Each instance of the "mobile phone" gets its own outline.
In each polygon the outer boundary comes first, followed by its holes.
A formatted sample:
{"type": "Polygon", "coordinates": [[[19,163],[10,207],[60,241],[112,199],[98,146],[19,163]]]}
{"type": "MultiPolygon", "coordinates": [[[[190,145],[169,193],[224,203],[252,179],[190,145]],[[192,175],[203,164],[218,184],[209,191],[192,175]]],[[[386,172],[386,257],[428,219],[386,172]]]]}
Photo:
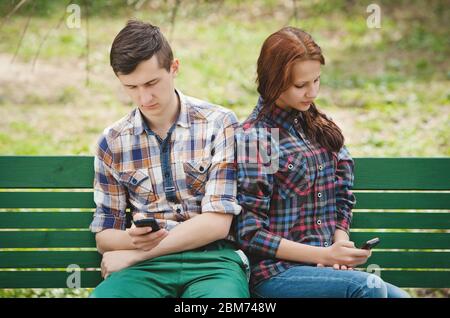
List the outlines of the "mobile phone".
{"type": "Polygon", "coordinates": [[[160,228],[157,222],[154,218],[148,218],[146,219],[141,219],[133,221],[136,227],[150,227],[152,228],[152,232],[156,232],[156,231],[160,230],[160,228]]]}
{"type": "Polygon", "coordinates": [[[370,240],[369,240],[362,245],[361,249],[365,249],[369,250],[375,247],[380,241],[381,240],[377,237],[375,238],[374,238],[370,240]]]}

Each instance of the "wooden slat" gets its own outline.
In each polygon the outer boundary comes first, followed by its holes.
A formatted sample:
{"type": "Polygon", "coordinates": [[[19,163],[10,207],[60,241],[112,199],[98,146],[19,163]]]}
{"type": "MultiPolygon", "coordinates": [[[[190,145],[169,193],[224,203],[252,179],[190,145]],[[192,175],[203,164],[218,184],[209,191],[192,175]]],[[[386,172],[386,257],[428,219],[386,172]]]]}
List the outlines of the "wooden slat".
{"type": "Polygon", "coordinates": [[[450,233],[405,233],[397,232],[393,233],[385,232],[351,232],[351,240],[354,241],[357,247],[362,246],[363,243],[368,240],[375,237],[380,237],[380,242],[376,248],[379,249],[450,249],[450,233]]]}
{"type": "Polygon", "coordinates": [[[56,156],[52,157],[44,156],[0,156],[0,188],[91,188],[93,183],[93,156],[56,156]]]}
{"type": "Polygon", "coordinates": [[[6,252],[0,251],[0,268],[67,268],[70,264],[75,264],[82,268],[95,268],[100,267],[101,255],[93,251],[20,251],[6,252]]]}
{"type": "MultiPolygon", "coordinates": [[[[360,228],[369,229],[450,229],[450,213],[444,212],[427,212],[425,213],[417,212],[353,212],[352,229],[360,228]]],[[[68,229],[87,228],[91,222],[93,217],[93,212],[61,212],[0,212],[0,229],[58,228],[63,229],[68,229]]]]}
{"type": "Polygon", "coordinates": [[[369,189],[400,190],[449,190],[450,186],[449,182],[450,178],[450,158],[355,158],[355,189],[369,189]]]}
{"type": "Polygon", "coordinates": [[[372,255],[364,266],[368,266],[370,264],[374,264],[378,265],[382,268],[429,268],[444,269],[450,268],[450,252],[381,252],[373,251],[372,255]]]}
{"type": "Polygon", "coordinates": [[[406,270],[398,271],[391,271],[387,270],[385,271],[381,271],[381,278],[385,281],[400,287],[407,288],[450,288],[450,271],[404,271],[406,270]]]}
{"type": "Polygon", "coordinates": [[[0,248],[95,248],[96,246],[94,234],[88,231],[31,231],[10,231],[4,232],[0,231],[0,248]]]}
{"type": "Polygon", "coordinates": [[[87,228],[93,220],[93,212],[0,212],[0,229],[19,229],[36,228],[34,229],[43,228],[53,228],[68,229],[87,228]]]}
{"type": "MultiPolygon", "coordinates": [[[[413,193],[355,193],[357,200],[357,204],[355,208],[360,209],[442,209],[446,210],[450,209],[450,193],[413,193]]],[[[0,208],[94,208],[93,192],[0,192],[0,208]]]]}
{"type": "MultiPolygon", "coordinates": [[[[449,190],[450,170],[450,158],[355,158],[355,189],[415,190],[449,190]]],[[[0,173],[2,177],[0,181],[0,188],[91,188],[93,176],[93,156],[56,156],[52,157],[38,156],[0,156],[0,173]]]]}
{"type": "MultiPolygon", "coordinates": [[[[79,247],[88,248],[92,248],[96,247],[94,234],[88,231],[0,231],[0,248],[75,248],[79,247]]],[[[383,249],[450,249],[450,233],[410,233],[368,232],[351,232],[351,239],[355,242],[356,246],[361,246],[363,242],[374,237],[379,237],[381,242],[376,248],[383,249]]]]}
{"type": "MultiPolygon", "coordinates": [[[[67,280],[74,272],[56,271],[0,271],[0,288],[67,288],[67,280]]],[[[80,271],[80,288],[91,288],[97,286],[102,280],[100,271],[80,271]]]]}
{"type": "MultiPolygon", "coordinates": [[[[71,264],[76,264],[82,268],[95,268],[100,267],[101,256],[97,252],[91,251],[16,251],[12,252],[0,252],[0,268],[65,268],[71,264]]],[[[382,252],[374,251],[366,266],[370,264],[376,264],[383,268],[450,268],[450,252],[382,252]]]]}
{"type": "MultiPolygon", "coordinates": [[[[10,272],[0,271],[0,288],[66,288],[69,275],[74,274],[61,271],[22,271],[10,272]]],[[[380,272],[382,280],[403,288],[450,288],[450,271],[400,271],[384,270],[380,272]]],[[[92,288],[97,286],[102,280],[101,275],[99,271],[82,271],[80,276],[81,288],[92,288]]]]}
{"type": "Polygon", "coordinates": [[[95,206],[93,199],[93,192],[0,192],[0,208],[94,208],[95,206]]]}
{"type": "Polygon", "coordinates": [[[398,213],[394,212],[353,212],[352,228],[383,229],[450,229],[450,213],[442,213],[436,212],[432,213],[410,212],[402,212],[398,213]]]}
{"type": "Polygon", "coordinates": [[[450,210],[450,193],[430,193],[408,192],[403,193],[377,192],[369,193],[371,192],[365,192],[361,193],[355,193],[356,199],[356,204],[355,208],[360,209],[437,209],[450,210]]]}

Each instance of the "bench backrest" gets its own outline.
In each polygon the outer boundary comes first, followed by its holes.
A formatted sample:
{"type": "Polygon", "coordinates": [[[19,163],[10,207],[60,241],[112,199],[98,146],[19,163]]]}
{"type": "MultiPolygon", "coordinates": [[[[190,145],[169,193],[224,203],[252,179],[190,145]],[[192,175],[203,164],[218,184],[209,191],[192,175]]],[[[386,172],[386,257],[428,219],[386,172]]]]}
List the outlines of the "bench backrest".
{"type": "MultiPolygon", "coordinates": [[[[0,156],[0,288],[47,288],[68,287],[67,280],[74,274],[66,269],[73,264],[80,267],[81,287],[95,287],[101,280],[99,269],[100,255],[96,252],[94,235],[88,230],[94,207],[92,190],[93,170],[93,157],[72,156],[62,157],[34,157],[0,156]]],[[[422,287],[439,288],[450,287],[450,158],[356,158],[355,183],[354,191],[357,198],[357,205],[354,211],[351,238],[359,247],[363,241],[378,236],[381,240],[369,262],[380,267],[382,279],[402,287],[422,287]]],[[[377,267],[369,266],[368,270],[374,271],[377,267]]]]}

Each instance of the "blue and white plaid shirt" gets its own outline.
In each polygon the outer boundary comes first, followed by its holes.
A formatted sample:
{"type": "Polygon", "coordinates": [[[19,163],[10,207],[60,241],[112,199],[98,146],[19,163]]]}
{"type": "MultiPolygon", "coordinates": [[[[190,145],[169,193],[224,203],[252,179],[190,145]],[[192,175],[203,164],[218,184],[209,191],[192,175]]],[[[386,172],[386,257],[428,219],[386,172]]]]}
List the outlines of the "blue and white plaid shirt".
{"type": "Polygon", "coordinates": [[[99,232],[109,228],[125,230],[126,224],[125,210],[129,207],[133,214],[140,213],[145,217],[154,217],[162,228],[169,230],[178,224],[199,214],[207,212],[226,213],[238,215],[241,209],[236,200],[236,168],[234,162],[234,131],[239,122],[232,111],[182,94],[176,90],[180,100],[180,110],[178,119],[169,132],[167,139],[163,141],[148,128],[138,108],[111,126],[105,129],[99,141],[95,158],[94,200],[97,206],[90,228],[92,232],[99,232]]]}

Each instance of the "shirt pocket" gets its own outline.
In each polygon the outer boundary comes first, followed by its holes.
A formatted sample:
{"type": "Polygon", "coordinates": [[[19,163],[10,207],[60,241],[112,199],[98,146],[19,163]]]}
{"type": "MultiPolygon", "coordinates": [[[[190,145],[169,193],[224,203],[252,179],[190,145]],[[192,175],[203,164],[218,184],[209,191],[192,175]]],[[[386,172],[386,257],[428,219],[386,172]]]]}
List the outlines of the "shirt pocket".
{"type": "Polygon", "coordinates": [[[276,174],[279,193],[283,198],[286,198],[298,195],[299,196],[305,196],[311,184],[310,181],[310,176],[306,158],[300,155],[295,155],[291,154],[280,158],[280,168],[276,174]]]}
{"type": "Polygon", "coordinates": [[[196,196],[205,194],[205,187],[207,180],[208,182],[209,171],[211,164],[211,160],[204,159],[199,161],[191,160],[183,163],[183,168],[185,173],[186,179],[186,184],[190,194],[196,196]]]}
{"type": "Polygon", "coordinates": [[[123,172],[120,175],[120,179],[122,183],[126,186],[130,194],[130,198],[135,200],[143,204],[149,204],[156,201],[157,197],[154,192],[152,183],[149,174],[148,169],[141,169],[133,171],[123,172]]]}

